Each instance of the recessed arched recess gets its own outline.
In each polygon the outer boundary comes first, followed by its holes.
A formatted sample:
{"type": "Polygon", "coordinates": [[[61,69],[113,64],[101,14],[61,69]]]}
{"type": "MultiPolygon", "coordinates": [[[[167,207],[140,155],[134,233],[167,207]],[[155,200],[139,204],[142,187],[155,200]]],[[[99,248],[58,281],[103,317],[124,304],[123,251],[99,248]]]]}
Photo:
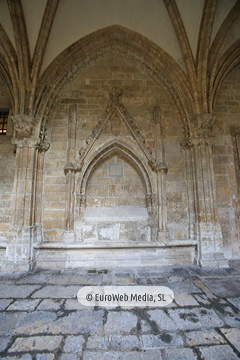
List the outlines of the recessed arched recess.
{"type": "MultiPolygon", "coordinates": [[[[154,183],[154,177],[147,160],[139,148],[132,147],[123,141],[113,140],[99,148],[95,146],[95,150],[85,159],[83,168],[79,174],[78,180],[77,193],[80,199],[79,206],[79,213],[80,217],[76,220],[96,228],[97,230],[97,242],[102,240],[116,242],[136,241],[145,242],[153,239],[155,233],[156,221],[154,221],[156,214],[156,186],[154,183]],[[127,197],[125,192],[119,204],[117,195],[109,195],[104,194],[105,200],[109,201],[113,200],[114,204],[108,206],[96,205],[89,205],[88,190],[88,184],[91,183],[92,176],[96,170],[101,169],[101,164],[110,165],[109,160],[114,157],[117,161],[114,165],[124,162],[124,167],[130,165],[141,181],[141,188],[139,197],[134,194],[132,198],[132,203],[129,198],[126,205],[125,201],[127,197]],[[141,202],[136,205],[135,200],[140,201],[141,202]]],[[[125,173],[122,181],[126,180],[125,173]]],[[[99,200],[94,198],[95,193],[91,200],[99,200]]],[[[83,242],[85,237],[84,233],[82,237],[83,242]]],[[[107,174],[107,179],[111,178],[107,174]]],[[[97,181],[97,188],[99,186],[97,181]]]]}
{"type": "Polygon", "coordinates": [[[77,192],[80,197],[80,213],[83,213],[86,205],[86,200],[87,188],[89,180],[93,172],[98,166],[102,162],[109,157],[114,154],[118,154],[125,158],[136,170],[140,176],[143,182],[145,188],[146,198],[146,206],[148,210],[149,214],[151,214],[153,210],[153,199],[156,192],[151,178],[150,171],[147,161],[142,155],[140,151],[139,152],[135,149],[130,147],[126,144],[122,142],[113,140],[99,149],[92,153],[92,155],[85,159],[85,163],[80,174],[78,182],[77,192]]]}

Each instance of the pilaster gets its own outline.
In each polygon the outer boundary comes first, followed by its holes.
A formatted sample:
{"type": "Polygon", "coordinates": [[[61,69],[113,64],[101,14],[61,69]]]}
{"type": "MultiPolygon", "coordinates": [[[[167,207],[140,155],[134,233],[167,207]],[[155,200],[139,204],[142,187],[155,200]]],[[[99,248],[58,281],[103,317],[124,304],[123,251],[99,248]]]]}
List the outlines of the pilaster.
{"type": "MultiPolygon", "coordinates": [[[[211,114],[205,114],[203,115],[198,115],[195,119],[193,136],[189,137],[184,147],[186,151],[189,151],[187,158],[189,162],[189,166],[192,166],[192,183],[191,188],[194,199],[194,204],[191,205],[190,211],[194,209],[195,215],[195,226],[190,230],[194,231],[198,241],[197,263],[202,266],[211,267],[225,267],[229,265],[223,254],[223,244],[221,228],[218,222],[217,212],[216,195],[215,180],[213,168],[212,147],[214,140],[210,133],[210,128],[213,122],[211,114]]],[[[192,212],[190,220],[194,219],[192,212]]]]}

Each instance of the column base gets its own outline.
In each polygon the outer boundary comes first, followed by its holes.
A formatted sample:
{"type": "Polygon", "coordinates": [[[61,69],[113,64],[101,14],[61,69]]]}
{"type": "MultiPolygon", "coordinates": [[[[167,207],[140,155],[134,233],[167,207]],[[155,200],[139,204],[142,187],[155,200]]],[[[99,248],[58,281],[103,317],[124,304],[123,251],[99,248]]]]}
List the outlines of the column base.
{"type": "Polygon", "coordinates": [[[157,241],[161,243],[165,243],[167,238],[168,238],[168,234],[167,230],[160,230],[162,231],[158,231],[157,236],[157,241]]]}
{"type": "Polygon", "coordinates": [[[218,223],[198,223],[197,226],[199,242],[198,249],[198,259],[197,261],[200,266],[205,267],[229,267],[228,261],[225,257],[223,253],[223,245],[221,228],[218,223]]]}

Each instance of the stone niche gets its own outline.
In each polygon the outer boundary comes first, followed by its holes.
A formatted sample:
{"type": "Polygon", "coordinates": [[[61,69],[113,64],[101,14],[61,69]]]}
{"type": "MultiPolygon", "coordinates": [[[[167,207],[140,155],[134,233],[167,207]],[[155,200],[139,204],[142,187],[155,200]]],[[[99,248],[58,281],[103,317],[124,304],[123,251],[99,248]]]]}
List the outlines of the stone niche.
{"type": "Polygon", "coordinates": [[[82,241],[101,242],[107,241],[124,243],[135,242],[142,242],[150,240],[150,233],[148,225],[148,211],[146,205],[146,187],[140,172],[128,158],[119,152],[113,152],[98,162],[92,171],[88,179],[86,194],[86,207],[82,219],[82,223],[77,225],[77,232],[78,236],[82,241]]]}

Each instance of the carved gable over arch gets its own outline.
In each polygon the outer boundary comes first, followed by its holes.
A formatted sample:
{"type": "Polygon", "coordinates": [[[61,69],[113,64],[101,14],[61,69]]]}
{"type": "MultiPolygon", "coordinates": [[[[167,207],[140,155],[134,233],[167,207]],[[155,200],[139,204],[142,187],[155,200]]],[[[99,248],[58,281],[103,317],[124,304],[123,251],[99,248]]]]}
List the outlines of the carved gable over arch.
{"type": "Polygon", "coordinates": [[[117,138],[121,133],[121,128],[122,124],[126,127],[135,143],[143,154],[149,164],[154,171],[157,166],[152,150],[147,146],[145,139],[140,130],[138,126],[134,121],[128,112],[125,107],[121,102],[120,97],[122,94],[122,90],[115,88],[109,93],[109,100],[105,110],[98,121],[95,127],[92,131],[90,135],[85,142],[85,146],[80,149],[79,154],[79,158],[76,163],[76,167],[79,171],[87,160],[95,143],[99,138],[103,132],[108,123],[110,123],[111,134],[117,138]]]}

